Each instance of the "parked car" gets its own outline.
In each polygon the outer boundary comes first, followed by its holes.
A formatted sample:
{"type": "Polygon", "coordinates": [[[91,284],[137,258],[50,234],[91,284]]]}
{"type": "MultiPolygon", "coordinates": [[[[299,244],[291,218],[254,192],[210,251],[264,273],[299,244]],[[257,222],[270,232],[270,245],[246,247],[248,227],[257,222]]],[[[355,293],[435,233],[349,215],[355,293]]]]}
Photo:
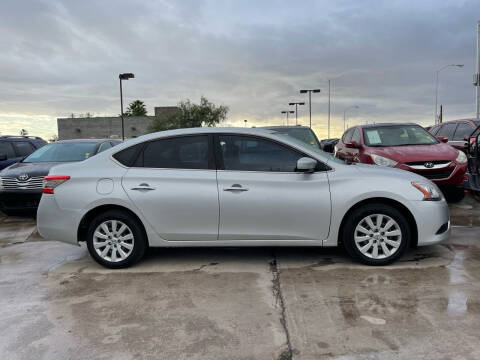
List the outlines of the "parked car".
{"type": "Polygon", "coordinates": [[[448,121],[432,126],[429,131],[438,138],[444,141],[446,140],[448,144],[466,153],[468,146],[468,138],[472,143],[474,139],[470,137],[473,132],[480,124],[480,120],[474,119],[462,119],[456,120],[448,121]]]}
{"type": "Polygon", "coordinates": [[[320,141],[320,148],[324,151],[329,153],[333,153],[335,149],[335,145],[337,144],[340,139],[336,138],[332,138],[328,139],[324,139],[320,141]]]}
{"type": "Polygon", "coordinates": [[[301,141],[308,145],[318,148],[320,148],[320,143],[317,137],[311,128],[305,126],[298,125],[294,126],[273,126],[263,127],[264,129],[268,129],[273,130],[279,134],[292,137],[301,141]]]}
{"type": "Polygon", "coordinates": [[[142,257],[147,247],[240,246],[335,246],[342,243],[350,255],[362,262],[372,265],[384,265],[398,259],[410,245],[432,245],[447,239],[450,231],[448,206],[437,186],[425,178],[413,173],[390,168],[346,163],[300,140],[266,129],[230,128],[197,128],[173,130],[145,135],[125,142],[81,163],[54,166],[45,179],[37,219],[39,233],[45,238],[75,244],[85,242],[92,257],[103,266],[117,268],[130,266],[142,257]]]}
{"type": "Polygon", "coordinates": [[[467,156],[461,151],[456,149],[451,146],[440,141],[420,126],[412,123],[387,123],[385,124],[375,124],[356,126],[347,130],[337,145],[335,154],[338,158],[353,162],[359,162],[367,164],[373,164],[401,169],[413,172],[431,180],[441,187],[447,193],[449,197],[456,198],[463,196],[463,188],[461,188],[467,168],[467,156]]]}
{"type": "Polygon", "coordinates": [[[40,137],[28,136],[18,136],[4,135],[0,137],[0,170],[1,170],[10,165],[19,161],[26,156],[30,155],[31,153],[48,143],[40,137]]]}
{"type": "Polygon", "coordinates": [[[84,160],[121,142],[118,140],[96,139],[89,139],[87,140],[68,140],[51,143],[42,147],[31,154],[21,161],[10,166],[4,169],[0,172],[0,210],[7,214],[12,214],[22,211],[33,211],[37,209],[42,192],[42,181],[52,167],[59,164],[67,162],[76,162],[84,160]]]}

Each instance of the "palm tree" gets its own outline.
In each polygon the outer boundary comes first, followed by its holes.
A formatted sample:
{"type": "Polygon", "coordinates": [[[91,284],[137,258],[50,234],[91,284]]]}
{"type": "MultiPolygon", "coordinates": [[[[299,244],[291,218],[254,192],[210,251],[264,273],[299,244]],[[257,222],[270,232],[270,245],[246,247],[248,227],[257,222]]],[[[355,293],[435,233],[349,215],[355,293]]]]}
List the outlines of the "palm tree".
{"type": "Polygon", "coordinates": [[[147,111],[144,102],[139,100],[135,100],[129,105],[125,113],[125,116],[143,116],[147,115],[147,111]]]}

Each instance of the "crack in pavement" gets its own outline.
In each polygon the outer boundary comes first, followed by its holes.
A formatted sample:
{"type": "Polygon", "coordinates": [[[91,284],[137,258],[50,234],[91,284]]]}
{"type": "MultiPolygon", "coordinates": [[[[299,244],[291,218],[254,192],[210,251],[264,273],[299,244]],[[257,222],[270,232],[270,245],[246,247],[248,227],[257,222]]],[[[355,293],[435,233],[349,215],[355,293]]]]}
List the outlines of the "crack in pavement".
{"type": "Polygon", "coordinates": [[[273,250],[272,255],[273,258],[270,262],[270,270],[273,276],[272,281],[272,288],[273,294],[277,304],[279,304],[281,308],[281,316],[280,321],[285,332],[287,349],[282,352],[279,357],[279,360],[293,360],[293,356],[294,352],[292,347],[290,335],[289,330],[287,325],[286,312],[285,300],[282,293],[281,289],[280,278],[280,272],[277,265],[277,260],[275,252],[273,250]]]}

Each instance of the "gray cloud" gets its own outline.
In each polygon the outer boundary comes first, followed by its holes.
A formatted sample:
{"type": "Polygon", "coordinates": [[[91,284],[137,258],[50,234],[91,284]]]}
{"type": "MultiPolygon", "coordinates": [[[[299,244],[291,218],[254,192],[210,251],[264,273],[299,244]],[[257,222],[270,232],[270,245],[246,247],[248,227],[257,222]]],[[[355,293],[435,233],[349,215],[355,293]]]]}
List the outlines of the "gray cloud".
{"type": "MultiPolygon", "coordinates": [[[[286,108],[288,100],[303,99],[297,91],[302,87],[321,87],[323,92],[313,98],[314,125],[323,137],[326,114],[326,79],[333,79],[333,124],[340,130],[344,107],[354,103],[360,106],[352,121],[416,121],[427,124],[433,120],[434,102],[434,70],[448,63],[465,63],[464,70],[448,69],[441,73],[440,102],[444,104],[447,118],[473,115],[473,87],[471,83],[475,50],[475,27],[480,8],[478,1],[361,1],[306,1],[299,3],[284,1],[99,1],[17,1],[5,0],[0,4],[0,131],[7,133],[26,126],[25,119],[37,116],[41,121],[32,120],[30,132],[52,133],[56,132],[55,117],[76,113],[115,114],[119,113],[118,94],[118,72],[135,72],[136,78],[125,84],[126,101],[138,98],[146,101],[150,111],[157,105],[172,105],[185,98],[196,100],[203,94],[216,103],[229,105],[231,109],[227,123],[240,125],[246,117],[252,125],[281,122],[280,110],[286,108]]],[[[301,121],[306,121],[303,108],[301,121]]]]}

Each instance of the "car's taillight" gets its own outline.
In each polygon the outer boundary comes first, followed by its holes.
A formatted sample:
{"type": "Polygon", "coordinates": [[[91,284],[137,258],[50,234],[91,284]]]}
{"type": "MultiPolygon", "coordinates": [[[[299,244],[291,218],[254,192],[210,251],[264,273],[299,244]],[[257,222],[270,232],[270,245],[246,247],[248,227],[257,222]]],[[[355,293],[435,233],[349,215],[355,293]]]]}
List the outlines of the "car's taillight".
{"type": "Polygon", "coordinates": [[[66,181],[70,179],[70,176],[48,176],[44,177],[43,182],[42,193],[49,194],[53,194],[56,187],[60,185],[66,181]]]}

